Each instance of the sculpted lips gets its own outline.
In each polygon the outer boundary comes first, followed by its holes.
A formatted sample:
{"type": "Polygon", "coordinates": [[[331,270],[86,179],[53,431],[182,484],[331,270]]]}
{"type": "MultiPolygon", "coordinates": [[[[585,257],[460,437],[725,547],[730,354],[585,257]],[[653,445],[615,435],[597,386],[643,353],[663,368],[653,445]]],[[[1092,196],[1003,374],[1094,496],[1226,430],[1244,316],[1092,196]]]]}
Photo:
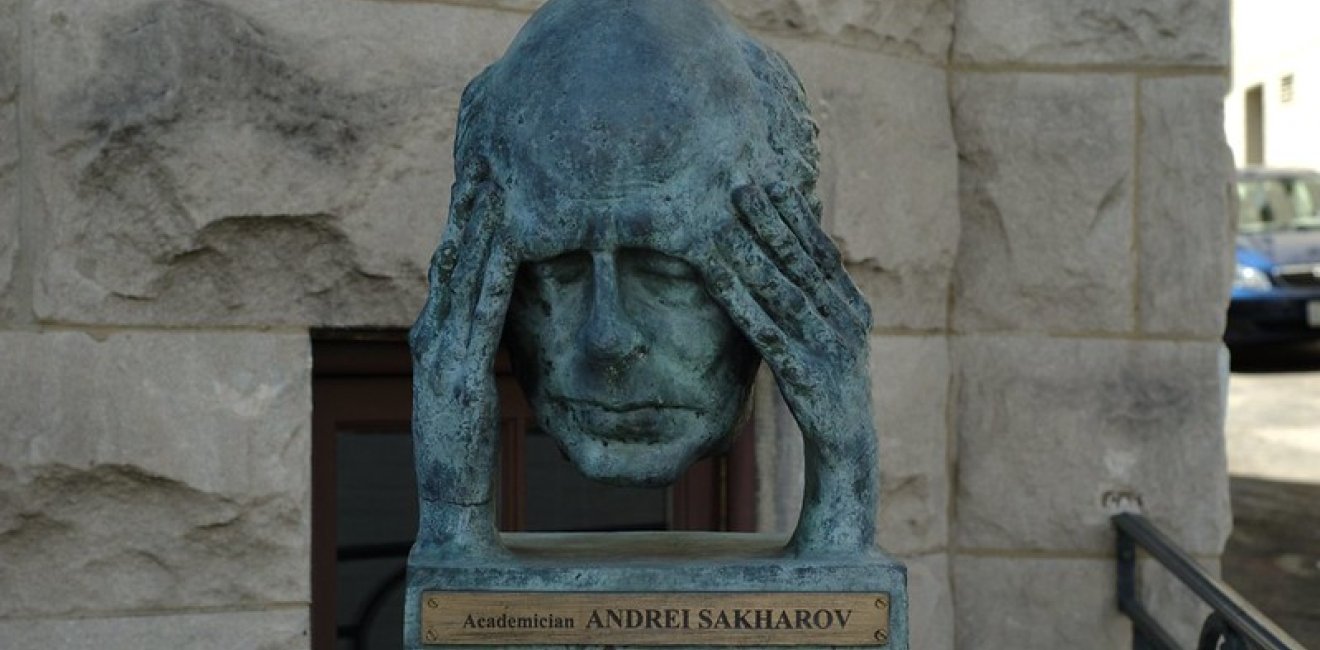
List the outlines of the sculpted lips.
{"type": "Polygon", "coordinates": [[[583,406],[613,413],[628,414],[646,410],[681,410],[701,413],[702,409],[679,404],[667,404],[657,400],[649,400],[622,402],[604,402],[599,400],[552,395],[551,399],[564,404],[576,406],[583,406]]]}

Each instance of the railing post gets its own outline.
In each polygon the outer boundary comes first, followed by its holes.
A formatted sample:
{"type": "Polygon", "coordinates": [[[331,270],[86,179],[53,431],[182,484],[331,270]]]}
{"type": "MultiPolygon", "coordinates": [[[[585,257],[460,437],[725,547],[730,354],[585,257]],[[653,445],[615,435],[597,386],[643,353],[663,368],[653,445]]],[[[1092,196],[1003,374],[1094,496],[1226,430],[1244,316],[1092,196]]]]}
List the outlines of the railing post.
{"type": "MultiPolygon", "coordinates": [[[[1133,613],[1131,606],[1137,602],[1136,557],[1136,545],[1133,539],[1120,529],[1116,529],[1117,579],[1117,591],[1119,611],[1131,617],[1133,613]]],[[[1149,642],[1139,626],[1134,625],[1132,646],[1133,650],[1152,650],[1153,646],[1149,642]]]]}

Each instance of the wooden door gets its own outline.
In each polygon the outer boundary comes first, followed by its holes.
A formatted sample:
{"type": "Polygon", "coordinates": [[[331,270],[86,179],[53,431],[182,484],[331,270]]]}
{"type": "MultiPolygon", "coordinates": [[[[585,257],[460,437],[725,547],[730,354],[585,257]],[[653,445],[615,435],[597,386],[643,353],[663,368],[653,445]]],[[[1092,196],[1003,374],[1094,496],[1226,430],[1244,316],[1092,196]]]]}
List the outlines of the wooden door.
{"type": "MultiPolygon", "coordinates": [[[[404,332],[334,333],[317,333],[313,338],[313,449],[312,629],[314,649],[399,647],[401,642],[401,591],[407,552],[415,535],[417,511],[411,448],[411,361],[404,332]]],[[[577,475],[546,435],[535,430],[530,409],[510,372],[507,358],[501,353],[496,370],[501,402],[501,443],[499,477],[499,517],[502,530],[754,530],[754,444],[750,430],[745,431],[728,454],[696,463],[676,485],[656,491],[609,488],[591,483],[577,475]]]]}

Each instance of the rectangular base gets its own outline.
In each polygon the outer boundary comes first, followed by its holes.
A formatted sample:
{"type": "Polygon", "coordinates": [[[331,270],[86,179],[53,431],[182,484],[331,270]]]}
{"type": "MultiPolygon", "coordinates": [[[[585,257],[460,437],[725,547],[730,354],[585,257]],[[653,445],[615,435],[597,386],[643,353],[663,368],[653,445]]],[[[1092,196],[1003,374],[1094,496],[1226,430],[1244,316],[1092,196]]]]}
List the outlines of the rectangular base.
{"type": "Polygon", "coordinates": [[[503,537],[512,557],[483,561],[457,560],[432,566],[409,565],[405,610],[405,647],[409,649],[517,647],[529,648],[626,647],[860,647],[908,650],[906,568],[882,554],[819,558],[797,558],[784,555],[782,537],[729,533],[597,533],[589,534],[508,534],[503,537]]]}

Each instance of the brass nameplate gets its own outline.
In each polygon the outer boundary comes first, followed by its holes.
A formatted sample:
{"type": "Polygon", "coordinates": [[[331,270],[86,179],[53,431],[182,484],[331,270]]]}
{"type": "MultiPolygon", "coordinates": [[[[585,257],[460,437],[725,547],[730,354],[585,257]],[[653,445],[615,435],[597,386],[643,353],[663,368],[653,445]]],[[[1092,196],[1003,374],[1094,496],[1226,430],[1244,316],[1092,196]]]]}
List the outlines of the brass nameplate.
{"type": "Polygon", "coordinates": [[[421,598],[423,643],[427,645],[575,645],[858,646],[886,645],[889,641],[890,595],[883,593],[655,593],[425,592],[421,598]]]}

